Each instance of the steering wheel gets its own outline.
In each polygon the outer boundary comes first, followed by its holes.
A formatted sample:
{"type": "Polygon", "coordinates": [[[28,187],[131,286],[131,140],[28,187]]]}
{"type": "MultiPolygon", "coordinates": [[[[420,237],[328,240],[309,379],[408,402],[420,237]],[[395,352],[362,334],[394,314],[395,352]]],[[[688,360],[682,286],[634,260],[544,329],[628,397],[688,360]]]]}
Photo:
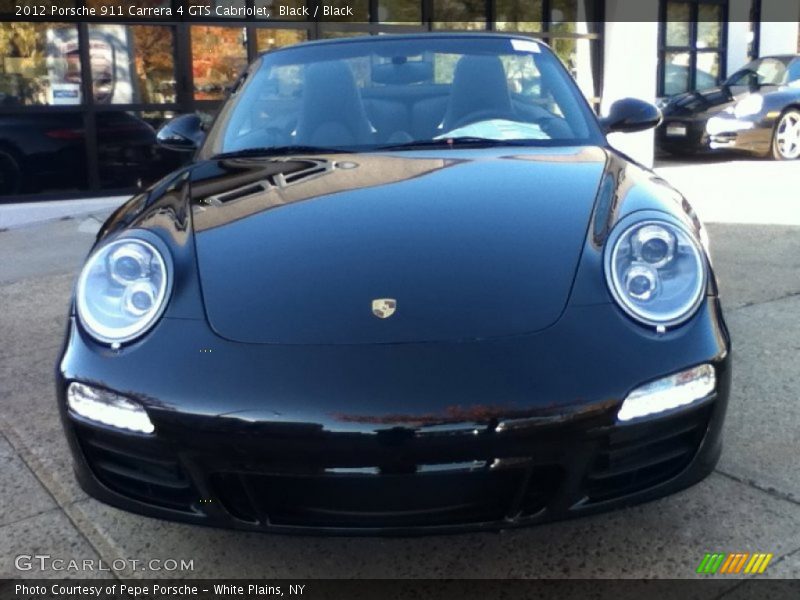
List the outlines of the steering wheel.
{"type": "Polygon", "coordinates": [[[498,108],[490,108],[472,112],[463,116],[454,123],[448,130],[452,130],[469,125],[476,122],[484,121],[493,119],[516,120],[516,115],[510,110],[498,108]]]}

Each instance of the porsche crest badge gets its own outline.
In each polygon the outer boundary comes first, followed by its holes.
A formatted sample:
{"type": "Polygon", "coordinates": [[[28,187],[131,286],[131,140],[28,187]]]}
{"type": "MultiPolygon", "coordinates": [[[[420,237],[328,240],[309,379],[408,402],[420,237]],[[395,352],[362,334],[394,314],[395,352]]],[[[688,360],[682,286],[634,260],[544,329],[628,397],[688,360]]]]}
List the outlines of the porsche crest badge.
{"type": "Polygon", "coordinates": [[[396,299],[390,298],[381,298],[372,300],[372,311],[375,316],[379,318],[384,319],[391,317],[395,313],[397,305],[396,299]]]}

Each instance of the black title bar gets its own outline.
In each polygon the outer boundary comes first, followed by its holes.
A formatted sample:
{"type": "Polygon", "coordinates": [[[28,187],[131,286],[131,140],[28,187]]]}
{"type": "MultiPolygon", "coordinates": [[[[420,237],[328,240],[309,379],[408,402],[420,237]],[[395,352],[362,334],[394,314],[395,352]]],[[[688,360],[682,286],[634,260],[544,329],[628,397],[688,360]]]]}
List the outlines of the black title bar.
{"type": "MultiPolygon", "coordinates": [[[[555,23],[612,21],[635,22],[650,22],[659,20],[659,3],[654,0],[629,1],[609,4],[607,0],[580,0],[562,5],[551,0],[505,0],[502,4],[494,0],[479,2],[472,0],[458,1],[420,0],[393,4],[393,0],[85,0],[18,0],[11,2],[0,0],[0,21],[67,22],[131,22],[168,23],[200,21],[234,24],[238,21],[289,23],[333,23],[411,25],[423,25],[429,22],[446,23],[475,23],[491,18],[495,22],[515,23],[524,31],[524,23],[545,22],[555,23]]],[[[800,0],[783,0],[763,5],[760,16],[741,11],[728,11],[727,21],[750,21],[757,17],[762,21],[798,22],[800,18],[800,0]]],[[[701,12],[700,19],[713,17],[713,11],[701,12]]]]}
{"type": "Polygon", "coordinates": [[[537,580],[313,580],[210,580],[206,579],[158,580],[96,580],[86,579],[64,580],[0,580],[0,597],[4,600],[55,600],[120,599],[149,600],[190,599],[204,600],[219,599],[261,600],[275,598],[311,600],[392,600],[420,599],[469,600],[534,599],[585,600],[611,598],[622,600],[647,598],[647,600],[731,598],[767,598],[771,600],[796,599],[800,596],[800,581],[712,577],[695,580],[567,580],[559,579],[537,580]]]}

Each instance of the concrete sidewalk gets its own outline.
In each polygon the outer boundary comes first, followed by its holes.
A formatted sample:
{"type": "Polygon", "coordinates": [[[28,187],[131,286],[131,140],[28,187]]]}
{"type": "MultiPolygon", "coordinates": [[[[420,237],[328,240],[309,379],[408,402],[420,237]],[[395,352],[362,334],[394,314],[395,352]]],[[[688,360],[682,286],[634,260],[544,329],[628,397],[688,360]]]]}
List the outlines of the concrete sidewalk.
{"type": "Polygon", "coordinates": [[[112,197],[70,200],[39,201],[20,203],[0,204],[0,231],[25,227],[61,219],[78,218],[92,216],[103,220],[115,209],[130,198],[130,196],[117,196],[112,197]]]}

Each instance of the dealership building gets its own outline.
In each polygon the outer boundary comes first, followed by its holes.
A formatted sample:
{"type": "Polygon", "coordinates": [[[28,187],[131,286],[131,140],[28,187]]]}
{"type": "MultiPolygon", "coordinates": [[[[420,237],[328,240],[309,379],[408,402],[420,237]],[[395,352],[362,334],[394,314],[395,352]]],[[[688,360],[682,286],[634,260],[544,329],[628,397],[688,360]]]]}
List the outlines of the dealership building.
{"type": "MultiPolygon", "coordinates": [[[[617,98],[633,96],[653,101],[668,95],[715,86],[753,57],[798,53],[800,0],[304,0],[0,0],[0,202],[129,194],[147,185],[187,160],[187,156],[155,147],[153,130],[175,114],[196,112],[213,117],[228,88],[250,59],[265,51],[306,40],[387,33],[484,30],[525,33],[545,40],[560,57],[592,105],[602,113],[617,98]],[[317,4],[351,9],[354,15],[314,21],[313,9],[317,4]],[[82,15],[80,22],[63,15],[82,15]],[[45,7],[45,18],[35,12],[45,7]]],[[[652,131],[613,138],[611,142],[645,163],[652,163],[654,151],[652,131]]]]}

